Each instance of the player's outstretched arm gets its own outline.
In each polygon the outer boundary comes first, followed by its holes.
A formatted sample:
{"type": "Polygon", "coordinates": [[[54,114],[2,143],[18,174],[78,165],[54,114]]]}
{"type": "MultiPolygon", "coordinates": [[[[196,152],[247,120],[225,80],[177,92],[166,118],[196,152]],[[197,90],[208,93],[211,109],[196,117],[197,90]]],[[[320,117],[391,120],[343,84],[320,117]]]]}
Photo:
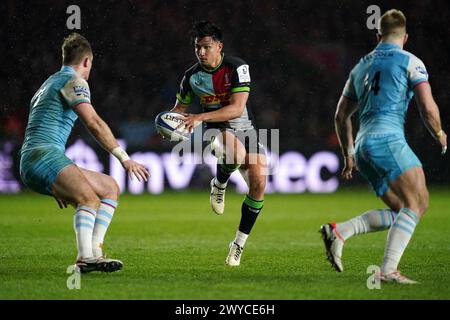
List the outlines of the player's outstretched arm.
{"type": "Polygon", "coordinates": [[[130,159],[128,155],[119,145],[109,127],[99,116],[90,103],[81,103],[74,107],[74,110],[78,115],[88,130],[104,149],[113,154],[120,162],[131,178],[134,176],[140,181],[142,179],[146,181],[149,176],[148,170],[142,165],[130,159]]]}
{"type": "Polygon", "coordinates": [[[423,82],[414,88],[415,97],[418,108],[425,125],[433,137],[440,143],[442,150],[442,154],[445,154],[447,147],[447,135],[442,129],[440,117],[439,109],[433,97],[429,83],[423,82]]]}
{"type": "Polygon", "coordinates": [[[347,96],[342,95],[338,103],[337,108],[335,115],[335,128],[338,139],[344,159],[344,168],[342,172],[342,177],[347,180],[352,179],[352,171],[355,165],[354,162],[354,143],[353,138],[351,117],[358,107],[357,102],[353,101],[346,97],[347,96]]]}
{"type": "Polygon", "coordinates": [[[222,122],[237,118],[241,115],[244,110],[246,104],[249,96],[249,92],[239,92],[232,94],[230,100],[230,104],[223,107],[219,109],[214,111],[197,114],[189,114],[185,115],[183,119],[185,122],[185,127],[190,133],[195,126],[199,121],[216,122],[222,122]]]}

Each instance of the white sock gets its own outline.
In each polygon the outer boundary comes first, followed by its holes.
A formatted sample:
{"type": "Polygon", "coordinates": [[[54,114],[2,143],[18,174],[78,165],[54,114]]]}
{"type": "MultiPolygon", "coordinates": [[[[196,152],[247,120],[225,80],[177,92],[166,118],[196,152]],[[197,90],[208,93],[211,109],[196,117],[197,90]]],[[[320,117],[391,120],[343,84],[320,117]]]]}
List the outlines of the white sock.
{"type": "Polygon", "coordinates": [[[219,188],[224,189],[227,187],[227,182],[223,183],[220,183],[217,178],[217,176],[214,180],[214,182],[215,186],[219,188]]]}
{"type": "Polygon", "coordinates": [[[75,212],[73,221],[74,225],[74,229],[76,234],[77,244],[78,253],[77,260],[81,259],[90,258],[93,256],[92,247],[92,237],[96,215],[96,211],[86,206],[81,205],[77,207],[75,212]]]}
{"type": "Polygon", "coordinates": [[[419,219],[413,211],[407,208],[402,208],[397,217],[388,234],[383,263],[381,267],[381,272],[386,273],[396,271],[401,258],[411,238],[419,219]]]}
{"type": "Polygon", "coordinates": [[[388,209],[380,209],[378,210],[371,210],[366,212],[359,216],[353,218],[345,222],[336,224],[336,228],[337,232],[341,237],[344,241],[351,237],[355,235],[362,234],[370,232],[379,231],[388,229],[394,222],[397,213],[392,210],[388,209]]]}
{"type": "Polygon", "coordinates": [[[92,247],[93,253],[96,258],[103,256],[102,247],[103,243],[107,230],[112,219],[116,208],[118,203],[110,199],[101,199],[101,204],[98,210],[95,222],[92,238],[92,247]]]}
{"type": "Polygon", "coordinates": [[[237,244],[241,247],[244,247],[246,241],[249,235],[242,232],[238,230],[236,234],[236,237],[234,241],[237,244]]]}

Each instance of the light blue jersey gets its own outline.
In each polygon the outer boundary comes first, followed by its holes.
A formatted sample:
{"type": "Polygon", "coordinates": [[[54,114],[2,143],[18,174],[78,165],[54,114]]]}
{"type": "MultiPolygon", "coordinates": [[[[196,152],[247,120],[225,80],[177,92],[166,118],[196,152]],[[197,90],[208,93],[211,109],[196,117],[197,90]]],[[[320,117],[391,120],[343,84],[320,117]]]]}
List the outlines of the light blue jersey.
{"type": "Polygon", "coordinates": [[[73,68],[64,65],[60,71],[49,77],[31,99],[29,118],[24,141],[21,151],[20,168],[20,173],[22,180],[28,187],[37,192],[48,195],[52,195],[52,187],[56,178],[63,168],[74,163],[64,155],[66,143],[77,117],[77,115],[72,108],[81,103],[90,103],[90,93],[88,83],[78,75],[73,68]]]}
{"type": "Polygon", "coordinates": [[[33,97],[30,104],[30,110],[28,123],[25,134],[22,150],[26,150],[32,148],[46,145],[50,145],[58,148],[64,150],[69,136],[78,115],[71,109],[78,104],[85,102],[90,104],[90,94],[89,87],[86,81],[76,74],[74,69],[68,66],[63,66],[60,71],[54,74],[47,79],[33,97]]]}
{"type": "Polygon", "coordinates": [[[404,133],[405,117],[409,103],[414,94],[413,90],[416,85],[428,81],[428,74],[422,61],[412,54],[393,44],[387,43],[380,43],[372,52],[363,57],[353,69],[343,91],[343,95],[358,102],[359,110],[360,129],[358,135],[385,133],[404,133]]]}
{"type": "Polygon", "coordinates": [[[362,58],[351,72],[342,94],[358,103],[359,111],[360,128],[356,138],[355,159],[359,172],[369,181],[377,195],[381,196],[388,190],[390,181],[397,179],[401,174],[415,167],[420,167],[421,163],[405,140],[404,131],[405,118],[409,103],[414,94],[413,89],[421,83],[428,81],[428,74],[422,61],[410,53],[393,44],[381,43],[372,52],[362,58]]]}

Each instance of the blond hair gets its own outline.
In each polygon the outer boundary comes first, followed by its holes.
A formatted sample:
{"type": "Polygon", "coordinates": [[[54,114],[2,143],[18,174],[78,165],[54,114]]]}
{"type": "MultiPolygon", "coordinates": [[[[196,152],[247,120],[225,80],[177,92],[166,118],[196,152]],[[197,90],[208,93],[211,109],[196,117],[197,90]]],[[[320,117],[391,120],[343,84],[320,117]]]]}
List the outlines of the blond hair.
{"type": "Polygon", "coordinates": [[[62,52],[63,64],[66,65],[77,64],[81,62],[82,58],[88,54],[92,55],[92,50],[90,44],[87,39],[78,33],[74,32],[65,38],[62,45],[62,52]]]}
{"type": "Polygon", "coordinates": [[[392,9],[385,12],[380,19],[379,26],[379,34],[383,37],[399,37],[403,36],[406,32],[406,18],[402,11],[396,9],[392,9]]]}

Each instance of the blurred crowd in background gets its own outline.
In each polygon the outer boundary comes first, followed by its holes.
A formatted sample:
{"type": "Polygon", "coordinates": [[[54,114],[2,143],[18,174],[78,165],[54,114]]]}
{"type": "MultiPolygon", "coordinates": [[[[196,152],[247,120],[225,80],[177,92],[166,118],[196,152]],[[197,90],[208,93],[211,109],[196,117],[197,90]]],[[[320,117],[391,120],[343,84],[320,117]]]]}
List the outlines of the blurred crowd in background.
{"type": "MultiPolygon", "coordinates": [[[[127,141],[129,150],[165,150],[171,146],[155,133],[153,119],[159,112],[172,108],[184,71],[197,61],[189,34],[193,21],[209,19],[222,27],[226,54],[239,56],[249,63],[252,81],[249,103],[259,128],[280,128],[280,151],[297,150],[307,155],[316,150],[325,149],[339,152],[333,121],[336,105],[349,72],[360,57],[369,52],[376,46],[375,30],[369,30],[365,24],[369,15],[366,10],[369,5],[377,3],[383,12],[394,7],[403,10],[408,20],[409,41],[405,48],[423,60],[428,70],[435,98],[440,108],[445,131],[450,132],[448,102],[450,79],[450,28],[448,22],[450,3],[445,0],[412,2],[374,1],[238,1],[232,0],[214,1],[23,1],[3,0],[0,4],[0,34],[1,46],[0,75],[0,141],[11,141],[19,148],[22,141],[27,119],[30,99],[45,79],[61,67],[61,40],[72,31],[66,29],[67,7],[75,3],[81,8],[81,33],[90,41],[94,51],[94,66],[89,80],[94,107],[111,127],[115,135],[127,141]]],[[[406,133],[411,145],[422,160],[430,178],[436,182],[448,182],[450,163],[440,156],[439,149],[422,124],[413,102],[408,115],[406,133]]],[[[82,126],[78,123],[72,136],[90,139],[82,126]]]]}

